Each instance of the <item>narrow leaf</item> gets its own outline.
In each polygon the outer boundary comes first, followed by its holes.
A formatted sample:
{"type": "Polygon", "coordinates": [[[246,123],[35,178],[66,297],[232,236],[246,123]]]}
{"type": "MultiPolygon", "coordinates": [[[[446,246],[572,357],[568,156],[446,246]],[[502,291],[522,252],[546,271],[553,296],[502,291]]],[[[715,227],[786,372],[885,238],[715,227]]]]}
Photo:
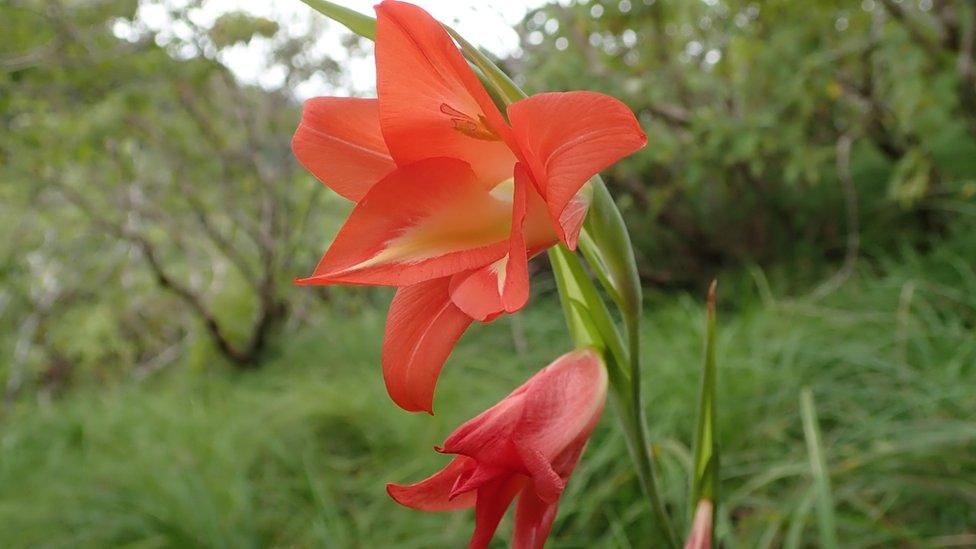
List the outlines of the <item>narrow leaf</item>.
{"type": "Polygon", "coordinates": [[[351,31],[358,35],[371,40],[375,40],[376,22],[375,18],[366,15],[345,7],[326,0],[300,0],[312,8],[329,18],[345,26],[351,31]]]}
{"type": "Polygon", "coordinates": [[[593,340],[601,342],[597,347],[608,350],[610,355],[607,361],[612,367],[608,369],[615,378],[610,381],[625,381],[628,377],[626,369],[628,358],[620,335],[605,304],[599,294],[578,256],[561,244],[550,249],[549,256],[560,292],[561,299],[570,329],[577,346],[594,346],[593,340]],[[584,312],[589,318],[581,318],[584,312]],[[591,333],[594,327],[597,333],[591,333]]]}
{"type": "Polygon", "coordinates": [[[581,236],[580,247],[587,260],[595,270],[604,272],[605,276],[601,277],[601,281],[624,315],[626,319],[639,320],[642,304],[642,293],[633,246],[625,223],[621,214],[601,177],[597,174],[589,182],[593,189],[593,197],[581,236]]]}
{"type": "MultiPolygon", "coordinates": [[[[706,321],[705,353],[703,364],[699,398],[697,425],[693,446],[694,450],[694,466],[690,503],[693,509],[703,500],[711,501],[714,517],[718,501],[719,451],[715,433],[716,413],[716,375],[715,352],[716,312],[716,282],[712,281],[708,294],[706,321]]],[[[714,547],[714,527],[709,534],[714,547]]]]}
{"type": "Polygon", "coordinates": [[[833,498],[830,484],[829,473],[812,393],[809,388],[803,388],[800,395],[801,415],[807,445],[815,491],[817,516],[820,535],[820,546],[829,549],[833,549],[838,547],[835,522],[833,498]]]}
{"type": "Polygon", "coordinates": [[[522,90],[493,62],[479,49],[469,42],[458,33],[445,25],[446,29],[457,42],[465,56],[479,69],[487,83],[497,91],[506,105],[527,97],[526,93],[522,90]]]}

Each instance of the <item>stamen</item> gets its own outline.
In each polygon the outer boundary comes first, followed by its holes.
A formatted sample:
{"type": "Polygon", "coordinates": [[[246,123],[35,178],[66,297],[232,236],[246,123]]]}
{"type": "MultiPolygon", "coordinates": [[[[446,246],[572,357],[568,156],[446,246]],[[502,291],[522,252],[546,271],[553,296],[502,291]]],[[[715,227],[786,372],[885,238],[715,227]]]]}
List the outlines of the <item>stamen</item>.
{"type": "Polygon", "coordinates": [[[479,114],[477,121],[469,115],[452,107],[446,103],[442,103],[439,110],[450,117],[455,130],[468,136],[476,139],[490,141],[497,141],[501,139],[495,132],[491,130],[485,117],[479,114]]]}

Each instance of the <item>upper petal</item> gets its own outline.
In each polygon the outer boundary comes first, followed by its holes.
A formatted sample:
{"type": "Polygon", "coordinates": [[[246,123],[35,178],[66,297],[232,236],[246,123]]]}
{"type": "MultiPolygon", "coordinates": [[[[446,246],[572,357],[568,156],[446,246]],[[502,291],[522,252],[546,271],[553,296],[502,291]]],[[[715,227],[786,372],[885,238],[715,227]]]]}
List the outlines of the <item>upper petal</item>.
{"type": "Polygon", "coordinates": [[[506,254],[511,229],[512,209],[508,201],[498,198],[478,183],[467,164],[454,159],[434,158],[399,168],[377,183],[357,205],[311,276],[297,282],[308,284],[348,283],[404,286],[488,265],[506,254]]]}
{"type": "Polygon", "coordinates": [[[646,137],[632,113],[626,105],[609,96],[593,92],[579,91],[537,94],[508,106],[508,114],[515,138],[528,161],[540,193],[548,204],[550,217],[560,233],[560,238],[573,248],[582,218],[577,211],[565,212],[570,203],[587,181],[600,171],[644,146],[646,137]]]}
{"type": "MultiPolygon", "coordinates": [[[[538,372],[524,384],[495,405],[459,427],[445,441],[441,451],[466,455],[488,465],[503,467],[531,476],[538,482],[550,487],[554,486],[552,472],[563,477],[559,461],[568,451],[581,450],[602,412],[607,393],[607,374],[599,355],[593,349],[581,349],[566,354],[538,372]],[[548,461],[550,466],[544,466],[543,461],[548,461]]],[[[544,495],[549,496],[556,490],[548,489],[544,495]]]]}
{"type": "Polygon", "coordinates": [[[376,99],[328,97],[316,97],[305,102],[301,120],[292,140],[292,148],[296,157],[309,171],[330,188],[347,199],[357,201],[364,196],[370,187],[394,169],[395,165],[380,131],[378,104],[376,99]]]}
{"type": "Polygon", "coordinates": [[[476,496],[475,492],[462,493],[452,497],[452,489],[457,482],[459,477],[476,466],[475,461],[464,456],[457,456],[445,468],[425,480],[409,485],[387,484],[387,493],[396,501],[404,506],[423,511],[443,511],[469,508],[475,505],[476,496]]]}
{"type": "Polygon", "coordinates": [[[447,156],[467,161],[484,184],[492,185],[511,177],[515,158],[505,140],[510,138],[509,129],[497,108],[443,27],[421,8],[406,3],[387,0],[376,6],[377,20],[375,56],[382,131],[393,157],[401,165],[436,156],[447,156]]]}
{"type": "Polygon", "coordinates": [[[391,398],[402,408],[409,411],[425,411],[431,414],[434,390],[441,368],[457,342],[473,320],[452,304],[448,292],[449,279],[443,278],[401,288],[396,293],[390,307],[382,350],[382,364],[385,382],[391,398]]]}
{"type": "Polygon", "coordinates": [[[534,449],[553,462],[573,446],[583,444],[600,417],[606,400],[607,384],[607,373],[597,352],[591,349],[581,349],[563,355],[532,378],[525,391],[525,404],[518,424],[513,435],[518,444],[534,449]]]}
{"type": "Polygon", "coordinates": [[[460,426],[446,439],[439,451],[464,455],[474,458],[482,464],[527,473],[513,439],[513,434],[521,416],[525,405],[524,397],[531,379],[493,406],[460,426]]]}

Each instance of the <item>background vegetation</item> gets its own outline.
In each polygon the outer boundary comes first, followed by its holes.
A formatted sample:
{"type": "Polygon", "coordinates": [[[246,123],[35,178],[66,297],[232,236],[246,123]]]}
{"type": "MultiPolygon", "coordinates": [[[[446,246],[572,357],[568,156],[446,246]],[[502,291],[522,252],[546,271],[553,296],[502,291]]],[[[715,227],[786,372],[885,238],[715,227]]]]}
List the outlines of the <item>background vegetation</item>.
{"type": "MultiPolygon", "coordinates": [[[[462,546],[470,530],[470,516],[414,513],[387,500],[382,483],[418,479],[443,464],[431,450],[455,425],[496,400],[569,345],[544,262],[535,266],[534,305],[522,315],[472,329],[446,367],[433,418],[400,414],[386,398],[377,368],[387,290],[294,288],[289,281],[312,268],[348,208],[296,165],[287,146],[301,109],[293,90],[304,81],[339,87],[348,79],[334,52],[319,46],[314,37],[340,31],[309,13],[310,24],[297,28],[235,12],[201,25],[194,2],[167,5],[176,24],[168,33],[153,31],[137,17],[137,0],[7,0],[0,3],[0,217],[5,231],[0,246],[0,543],[12,547],[462,546]],[[245,86],[223,65],[224,53],[253,40],[266,44],[278,85],[245,86]]],[[[799,412],[800,387],[812,388],[824,434],[840,537],[845,547],[976,547],[976,193],[976,6],[965,0],[763,1],[572,0],[530,12],[518,27],[522,51],[503,62],[528,90],[595,89],[621,97],[640,115],[650,146],[605,175],[635,235],[647,288],[648,416],[671,511],[685,522],[690,440],[701,349],[704,281],[720,278],[719,415],[723,470],[720,536],[727,547],[817,547],[810,468],[799,412]]],[[[563,503],[550,547],[645,547],[652,536],[619,435],[607,420],[598,430],[563,503]]],[[[369,46],[345,39],[358,56],[369,46]]]]}

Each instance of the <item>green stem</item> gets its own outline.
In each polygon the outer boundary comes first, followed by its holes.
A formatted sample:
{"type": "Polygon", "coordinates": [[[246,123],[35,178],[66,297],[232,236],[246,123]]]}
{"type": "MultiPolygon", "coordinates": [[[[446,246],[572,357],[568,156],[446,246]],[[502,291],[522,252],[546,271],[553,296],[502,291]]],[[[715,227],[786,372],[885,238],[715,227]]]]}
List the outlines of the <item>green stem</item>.
{"type": "Polygon", "coordinates": [[[586,273],[580,258],[562,245],[550,249],[550,258],[569,327],[577,347],[596,347],[601,349],[608,366],[612,395],[640,485],[648,500],[659,529],[669,548],[678,548],[678,541],[658,488],[647,435],[640,379],[639,328],[640,312],[624,316],[628,338],[628,350],[623,350],[620,336],[593,282],[586,273]]]}
{"type": "Polygon", "coordinates": [[[648,442],[647,427],[645,422],[639,353],[639,322],[627,322],[630,362],[630,373],[628,403],[620,408],[621,423],[627,437],[629,449],[636,468],[638,479],[649,501],[658,524],[670,547],[675,548],[679,546],[670,518],[665,508],[658,485],[652,461],[651,447],[648,442]]]}

